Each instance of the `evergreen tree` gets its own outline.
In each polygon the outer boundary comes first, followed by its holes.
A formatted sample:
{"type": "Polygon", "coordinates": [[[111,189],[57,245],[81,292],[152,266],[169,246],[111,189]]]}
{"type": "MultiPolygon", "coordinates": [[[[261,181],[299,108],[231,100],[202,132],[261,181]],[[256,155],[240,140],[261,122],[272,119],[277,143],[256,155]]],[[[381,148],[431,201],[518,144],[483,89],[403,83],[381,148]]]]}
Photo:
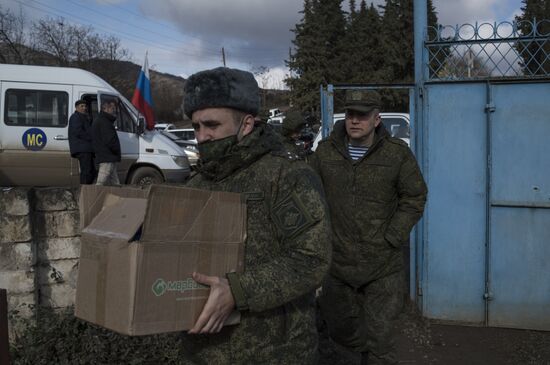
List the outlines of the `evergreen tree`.
{"type": "Polygon", "coordinates": [[[342,0],[304,0],[303,20],[294,28],[295,38],[293,42],[295,50],[286,63],[292,73],[290,77],[285,80],[291,91],[291,100],[294,105],[305,111],[318,113],[319,105],[319,86],[322,84],[344,82],[345,78],[337,63],[340,59],[340,55],[343,50],[343,45],[341,41],[345,33],[346,20],[341,7],[342,0]]]}
{"type": "Polygon", "coordinates": [[[345,48],[341,58],[341,66],[345,73],[346,83],[374,83],[380,80],[379,70],[383,67],[385,57],[380,50],[380,16],[376,8],[372,4],[368,8],[365,0],[361,0],[360,9],[351,16],[349,22],[344,40],[345,48]]]}
{"type": "MultiPolygon", "coordinates": [[[[292,75],[285,80],[290,89],[291,100],[293,104],[305,111],[319,112],[319,85],[330,83],[395,83],[412,82],[414,78],[414,57],[413,0],[386,0],[382,16],[374,5],[367,5],[366,0],[361,1],[359,10],[356,9],[356,0],[350,0],[350,11],[347,17],[341,8],[342,0],[304,0],[303,18],[295,27],[294,51],[287,62],[292,75]]],[[[409,98],[403,94],[389,93],[390,98],[386,98],[386,108],[405,110],[409,98]]],[[[437,15],[433,6],[432,0],[428,0],[428,25],[437,26],[437,15]]],[[[437,56],[443,58],[438,61],[444,64],[445,52],[437,56]]]]}
{"type": "Polygon", "coordinates": [[[355,0],[349,0],[350,13],[349,13],[350,15],[348,19],[348,22],[351,22],[355,16],[356,14],[356,4],[355,0]]]}
{"type": "MultiPolygon", "coordinates": [[[[413,0],[386,0],[385,5],[381,7],[384,13],[382,17],[382,41],[383,45],[382,50],[384,53],[386,62],[380,74],[381,81],[388,83],[412,83],[414,80],[414,7],[413,0]]],[[[408,96],[401,93],[393,92],[388,92],[385,99],[386,107],[396,110],[407,110],[408,96]]],[[[437,16],[432,0],[427,0],[427,14],[428,26],[437,28],[438,24],[437,16]]],[[[438,55],[438,61],[443,65],[448,54],[448,49],[443,49],[438,55]]]]}
{"type": "MultiPolygon", "coordinates": [[[[441,46],[434,49],[431,49],[428,57],[429,63],[430,61],[429,68],[430,76],[434,76],[438,71],[442,71],[447,64],[447,58],[452,57],[450,47],[446,46],[441,46]]],[[[428,39],[432,40],[436,40],[439,25],[436,11],[432,0],[427,0],[428,11],[427,18],[428,24],[428,39]]]]}
{"type": "Polygon", "coordinates": [[[546,75],[550,74],[550,42],[548,38],[550,31],[550,0],[522,0],[523,6],[521,9],[523,13],[515,18],[518,23],[518,28],[524,36],[534,37],[533,27],[530,23],[536,20],[538,24],[536,29],[539,35],[545,36],[545,38],[540,40],[524,40],[516,42],[516,49],[523,60],[520,64],[526,75],[546,75]],[[547,21],[541,22],[543,19],[547,19],[547,21]]]}
{"type": "Polygon", "coordinates": [[[383,9],[382,28],[383,51],[386,58],[385,66],[383,71],[382,76],[384,82],[412,82],[414,73],[414,54],[413,56],[414,44],[412,2],[411,0],[386,0],[385,5],[380,7],[383,9]]]}

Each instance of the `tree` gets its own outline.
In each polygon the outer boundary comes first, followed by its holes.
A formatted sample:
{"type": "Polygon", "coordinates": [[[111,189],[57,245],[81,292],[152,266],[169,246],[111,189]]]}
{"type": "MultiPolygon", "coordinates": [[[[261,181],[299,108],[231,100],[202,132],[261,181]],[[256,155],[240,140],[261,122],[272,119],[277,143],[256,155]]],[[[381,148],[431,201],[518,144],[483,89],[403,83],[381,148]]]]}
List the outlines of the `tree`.
{"type": "Polygon", "coordinates": [[[342,68],[338,63],[341,59],[341,54],[344,50],[344,46],[341,41],[345,34],[346,21],[341,6],[342,0],[305,0],[302,21],[298,23],[293,31],[295,35],[293,42],[295,49],[286,63],[292,73],[285,81],[290,88],[291,102],[297,107],[306,112],[319,113],[319,84],[343,82],[345,78],[342,68]]]}
{"type": "Polygon", "coordinates": [[[461,80],[468,78],[477,78],[490,76],[491,72],[487,67],[487,62],[475,54],[470,49],[463,55],[450,54],[446,59],[444,66],[438,71],[437,78],[443,80],[452,80],[456,79],[461,80]]]}
{"type": "Polygon", "coordinates": [[[550,0],[521,0],[524,6],[520,8],[523,13],[515,18],[518,23],[518,28],[523,36],[533,38],[528,40],[521,40],[516,43],[515,48],[523,60],[520,65],[526,75],[546,75],[550,74],[550,43],[548,39],[550,32],[550,4],[550,0]],[[544,37],[535,40],[535,30],[544,37]],[[534,30],[532,24],[535,20],[538,24],[534,30]],[[540,22],[545,19],[546,21],[540,22]]]}
{"type": "MultiPolygon", "coordinates": [[[[303,18],[295,27],[294,51],[287,62],[292,75],[285,80],[291,91],[291,101],[304,111],[319,112],[319,85],[330,83],[408,83],[414,80],[414,57],[413,0],[386,0],[381,13],[372,4],[368,6],[366,0],[361,1],[359,10],[356,9],[356,0],[350,1],[350,11],[346,15],[341,8],[342,0],[304,0],[303,18]]],[[[405,109],[409,98],[401,93],[389,92],[385,98],[386,105],[396,109],[405,109]]],[[[432,1],[428,0],[428,23],[433,26],[437,26],[437,16],[432,1]]],[[[444,63],[445,52],[437,56],[439,62],[444,63]]]]}
{"type": "Polygon", "coordinates": [[[261,107],[263,113],[266,109],[267,99],[267,89],[269,88],[270,82],[272,78],[270,74],[270,68],[265,66],[260,66],[256,67],[252,67],[251,71],[254,75],[260,82],[260,90],[262,99],[261,102],[261,107]]]}
{"type": "Polygon", "coordinates": [[[47,18],[41,19],[33,23],[31,33],[31,41],[34,49],[53,55],[58,66],[70,66],[75,64],[79,67],[87,67],[92,59],[122,60],[127,59],[129,55],[128,50],[122,47],[119,39],[113,36],[102,36],[94,32],[93,26],[86,26],[74,25],[66,21],[63,17],[58,18],[47,18]]]}
{"type": "Polygon", "coordinates": [[[344,40],[346,49],[341,56],[341,62],[342,67],[345,71],[345,79],[347,83],[374,83],[380,81],[380,71],[383,67],[385,61],[385,57],[383,53],[379,51],[381,46],[379,34],[381,30],[381,18],[376,8],[372,4],[368,8],[365,0],[361,0],[359,11],[350,12],[349,24],[346,30],[346,36],[344,40]]]}
{"type": "Polygon", "coordinates": [[[23,44],[26,42],[24,30],[24,16],[22,10],[20,11],[19,15],[14,15],[10,10],[3,11],[0,5],[0,61],[4,63],[16,63],[21,64],[25,63],[27,57],[23,44]]]}

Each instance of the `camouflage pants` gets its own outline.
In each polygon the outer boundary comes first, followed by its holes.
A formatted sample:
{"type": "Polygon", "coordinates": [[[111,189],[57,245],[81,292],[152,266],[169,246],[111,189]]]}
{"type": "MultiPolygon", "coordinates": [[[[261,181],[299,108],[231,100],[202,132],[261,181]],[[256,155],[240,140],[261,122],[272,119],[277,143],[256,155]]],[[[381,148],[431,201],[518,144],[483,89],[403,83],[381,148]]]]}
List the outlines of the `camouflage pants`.
{"type": "Polygon", "coordinates": [[[331,339],[343,346],[355,352],[368,353],[368,364],[396,364],[394,342],[394,321],[403,308],[405,283],[403,270],[398,272],[376,280],[356,289],[335,277],[328,275],[323,284],[322,294],[319,298],[322,319],[326,322],[331,339]]]}

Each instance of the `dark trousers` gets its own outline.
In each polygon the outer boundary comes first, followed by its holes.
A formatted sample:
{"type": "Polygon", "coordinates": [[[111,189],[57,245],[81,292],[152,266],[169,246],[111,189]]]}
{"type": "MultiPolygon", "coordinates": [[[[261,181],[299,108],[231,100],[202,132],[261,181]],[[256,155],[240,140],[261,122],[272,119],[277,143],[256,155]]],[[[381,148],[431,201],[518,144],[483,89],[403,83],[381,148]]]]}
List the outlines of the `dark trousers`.
{"type": "Polygon", "coordinates": [[[78,153],[77,157],[79,161],[80,169],[80,184],[92,184],[97,175],[97,171],[93,159],[94,156],[93,153],[78,153]]]}
{"type": "Polygon", "coordinates": [[[330,274],[325,279],[319,301],[322,319],[326,322],[328,328],[329,336],[336,342],[352,351],[364,353],[365,361],[368,353],[368,364],[395,364],[394,331],[394,321],[402,310],[404,295],[403,270],[371,282],[360,288],[356,289],[330,274]]]}

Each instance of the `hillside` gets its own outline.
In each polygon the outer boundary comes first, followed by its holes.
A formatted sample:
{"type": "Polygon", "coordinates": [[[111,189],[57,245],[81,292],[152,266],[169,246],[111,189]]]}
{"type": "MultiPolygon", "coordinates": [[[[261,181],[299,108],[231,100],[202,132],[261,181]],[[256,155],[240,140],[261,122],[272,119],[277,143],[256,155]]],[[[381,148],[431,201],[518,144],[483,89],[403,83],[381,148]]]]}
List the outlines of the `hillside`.
{"type": "MultiPolygon", "coordinates": [[[[183,119],[183,112],[182,107],[184,79],[170,74],[162,73],[150,69],[151,86],[151,90],[156,119],[171,122],[179,121],[183,119]]],[[[135,64],[127,61],[92,60],[87,68],[90,71],[99,76],[121,92],[127,99],[131,100],[135,87],[136,82],[140,72],[141,66],[135,64]]]]}
{"type": "MultiPolygon", "coordinates": [[[[170,74],[150,70],[151,84],[151,89],[156,119],[172,123],[181,122],[185,119],[182,109],[184,78],[170,74]]],[[[106,81],[123,94],[127,99],[131,100],[139,74],[141,66],[129,61],[120,61],[100,59],[94,59],[81,63],[73,62],[65,66],[82,68],[92,72],[106,81]]],[[[262,90],[262,103],[265,99],[265,105],[262,105],[262,110],[277,107],[285,108],[288,103],[288,91],[278,90],[262,90]]],[[[53,55],[43,52],[35,52],[24,46],[20,46],[21,52],[25,52],[26,64],[54,66],[60,66],[57,60],[53,55]]],[[[19,63],[16,58],[0,57],[0,63],[19,63]]],[[[0,47],[0,54],[9,54],[0,47]]]]}

